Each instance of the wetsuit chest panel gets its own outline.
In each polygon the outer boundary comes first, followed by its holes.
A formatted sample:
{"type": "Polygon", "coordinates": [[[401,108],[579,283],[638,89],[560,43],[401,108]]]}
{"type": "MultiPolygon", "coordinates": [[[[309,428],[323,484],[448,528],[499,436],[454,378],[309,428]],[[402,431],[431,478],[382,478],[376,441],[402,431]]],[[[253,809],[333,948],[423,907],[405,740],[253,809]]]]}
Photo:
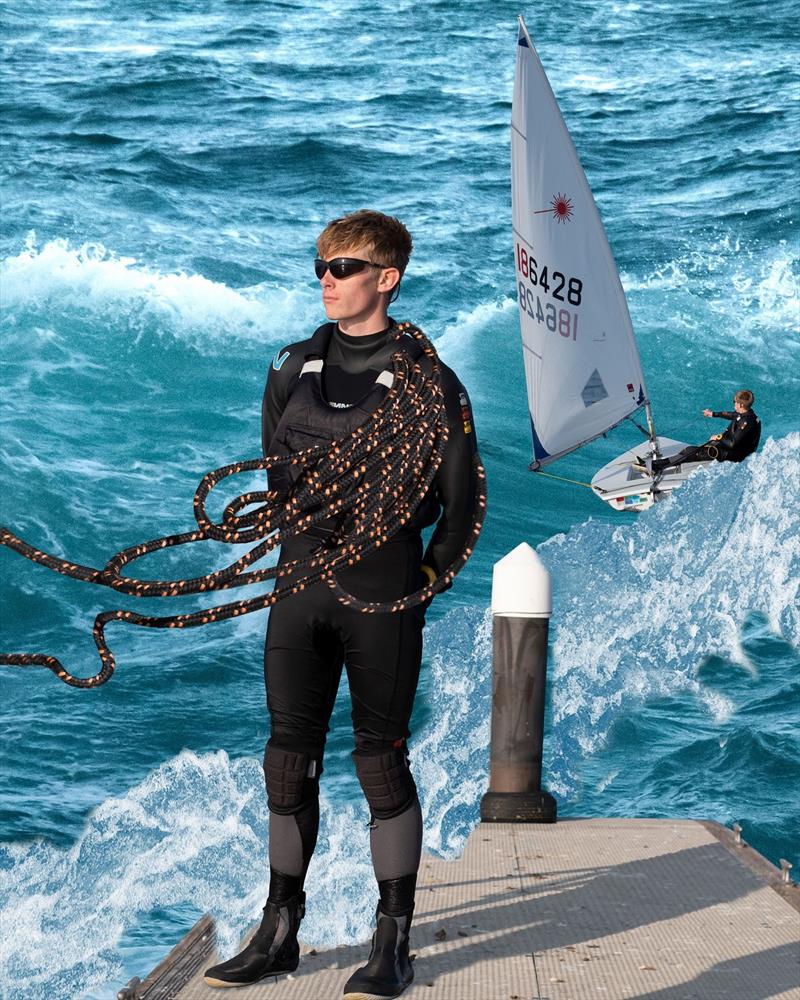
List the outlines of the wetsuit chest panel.
{"type": "Polygon", "coordinates": [[[724,449],[724,460],[737,462],[741,461],[756,450],[760,440],[761,427],[760,420],[752,410],[741,414],[736,414],[725,431],[720,442],[724,449]]]}
{"type": "Polygon", "coordinates": [[[297,450],[298,445],[291,440],[301,436],[309,440],[298,447],[307,447],[348,436],[370,416],[385,396],[386,390],[384,386],[375,384],[375,378],[370,378],[366,394],[362,393],[357,402],[342,408],[329,405],[323,397],[319,374],[311,374],[303,377],[288,403],[275,435],[291,450],[297,450]]]}
{"type": "MultiPolygon", "coordinates": [[[[348,436],[370,416],[385,398],[387,390],[384,385],[376,382],[378,372],[368,369],[358,372],[348,372],[339,367],[323,365],[321,371],[308,371],[301,376],[288,401],[274,434],[269,450],[273,454],[281,454],[348,436]],[[329,366],[333,373],[332,391],[344,397],[334,398],[334,404],[327,403],[322,387],[329,366]],[[293,442],[286,435],[290,427],[293,442]],[[302,434],[304,444],[292,443],[300,440],[302,434]]],[[[394,350],[405,350],[415,360],[421,352],[418,346],[408,338],[388,344],[381,360],[388,362],[394,350]]]]}
{"type": "MultiPolygon", "coordinates": [[[[268,454],[287,455],[313,447],[323,446],[332,441],[349,438],[358,427],[364,424],[384,400],[388,389],[382,382],[376,382],[377,374],[375,370],[350,371],[341,366],[339,372],[334,372],[334,391],[344,395],[334,401],[347,404],[338,406],[327,403],[323,390],[326,369],[338,366],[322,364],[320,369],[306,369],[292,390],[269,445],[268,454]]],[[[369,360],[382,364],[381,371],[392,370],[391,355],[399,349],[408,354],[411,360],[419,363],[428,375],[432,366],[413,339],[404,337],[387,342],[379,357],[373,354],[369,360]]],[[[407,533],[434,523],[439,516],[440,508],[434,483],[418,504],[411,521],[402,530],[407,533]]],[[[283,493],[288,492],[303,472],[300,465],[289,464],[274,467],[269,474],[269,487],[283,493]]],[[[307,361],[322,356],[325,344],[305,354],[307,361]]]]}
{"type": "Polygon", "coordinates": [[[371,389],[380,371],[370,368],[362,372],[352,373],[337,365],[326,365],[322,372],[323,394],[329,406],[337,408],[345,408],[359,402],[371,389]]]}

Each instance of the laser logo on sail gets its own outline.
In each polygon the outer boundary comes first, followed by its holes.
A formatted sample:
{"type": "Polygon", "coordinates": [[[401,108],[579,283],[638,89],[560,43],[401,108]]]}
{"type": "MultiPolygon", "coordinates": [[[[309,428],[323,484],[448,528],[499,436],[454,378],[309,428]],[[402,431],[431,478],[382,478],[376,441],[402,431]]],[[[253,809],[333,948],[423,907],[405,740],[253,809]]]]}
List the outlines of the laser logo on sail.
{"type": "Polygon", "coordinates": [[[534,211],[534,214],[542,214],[551,213],[559,224],[571,221],[573,214],[573,204],[570,198],[563,194],[559,193],[553,196],[549,208],[534,211]]]}

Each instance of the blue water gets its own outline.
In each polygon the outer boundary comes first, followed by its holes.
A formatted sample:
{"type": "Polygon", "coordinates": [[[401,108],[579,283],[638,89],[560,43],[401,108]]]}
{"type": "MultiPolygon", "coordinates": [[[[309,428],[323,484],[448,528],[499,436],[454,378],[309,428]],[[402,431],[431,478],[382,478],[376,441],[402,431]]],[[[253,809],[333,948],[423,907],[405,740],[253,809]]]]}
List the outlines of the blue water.
{"type": "MultiPolygon", "coordinates": [[[[421,324],[470,390],[489,487],[489,512],[476,553],[452,589],[431,606],[411,754],[424,802],[426,849],[456,857],[475,822],[487,777],[491,626],[488,608],[493,563],[522,540],[535,544],[555,583],[545,775],[562,815],[693,816],[742,823],[747,840],[773,861],[798,858],[800,467],[797,196],[798,81],[792,4],[779,2],[543,3],[523,11],[587,171],[622,273],[660,433],[698,441],[710,431],[701,408],[726,408],[736,387],[752,388],[764,426],[763,449],[742,465],[706,469],[665,503],[636,518],[608,511],[589,491],[532,475],[510,235],[509,124],[518,6],[507,2],[208,1],[202,4],[63,0],[3,7],[2,330],[4,345],[1,522],[45,551],[97,566],[123,546],[193,526],[191,498],[205,471],[259,454],[261,392],[275,350],[307,335],[323,318],[311,266],[315,238],[329,217],[367,205],[401,216],[417,244],[394,316],[421,324]]],[[[267,733],[261,662],[266,612],[206,628],[169,633],[112,626],[108,633],[120,665],[110,684],[92,693],[69,689],[44,670],[0,670],[4,766],[0,775],[0,990],[4,997],[109,997],[134,974],[145,974],[204,910],[216,915],[227,951],[262,905],[266,889],[266,807],[259,759],[267,733]]],[[[323,946],[367,937],[373,903],[364,806],[349,763],[351,740],[346,692],[340,693],[326,762],[321,839],[311,872],[305,940],[323,946]]],[[[3,551],[2,649],[51,652],[79,674],[97,669],[91,626],[97,612],[122,605],[147,614],[175,612],[174,602],[132,600],[70,580],[3,551]]],[[[137,566],[143,576],[189,575],[224,566],[237,554],[213,545],[148,557],[137,566]]],[[[560,461],[553,471],[581,481],[638,439],[630,426],[560,461]]],[[[240,477],[232,492],[253,488],[257,480],[240,477]]]]}

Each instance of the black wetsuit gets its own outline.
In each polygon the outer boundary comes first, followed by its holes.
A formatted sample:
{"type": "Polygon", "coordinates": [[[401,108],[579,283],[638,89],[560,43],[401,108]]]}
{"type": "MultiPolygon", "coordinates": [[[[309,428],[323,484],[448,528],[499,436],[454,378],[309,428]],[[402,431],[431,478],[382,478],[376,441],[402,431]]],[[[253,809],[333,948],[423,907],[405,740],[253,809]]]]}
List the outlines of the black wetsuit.
{"type": "MultiPolygon", "coordinates": [[[[352,705],[356,767],[372,811],[371,841],[374,869],[384,898],[384,885],[416,875],[421,844],[421,816],[411,773],[394,776],[400,782],[393,808],[375,810],[361,770],[372,765],[397,772],[399,755],[408,759],[405,744],[420,671],[425,605],[418,605],[398,613],[365,614],[341,604],[325,584],[317,584],[276,604],[270,611],[265,648],[265,675],[271,730],[265,766],[270,807],[270,862],[272,871],[302,879],[313,851],[318,823],[318,784],[327,732],[343,666],[347,669],[352,705]],[[302,792],[285,809],[280,803],[286,755],[305,755],[311,762],[302,792]]],[[[387,602],[419,589],[428,581],[421,568],[423,562],[440,575],[461,552],[471,530],[476,485],[475,458],[477,451],[468,396],[453,371],[442,363],[449,436],[444,457],[434,482],[410,523],[385,544],[337,577],[342,586],[357,598],[387,602]],[[421,528],[438,521],[423,558],[421,528]]],[[[346,336],[334,324],[323,369],[322,385],[325,402],[332,408],[352,406],[368,393],[380,372],[391,367],[393,323],[387,330],[363,337],[346,336]]],[[[308,340],[279,350],[270,368],[262,405],[262,444],[267,453],[304,361],[308,340]]],[[[310,531],[283,543],[280,562],[306,555],[320,542],[320,534],[310,531]]]]}
{"type": "MultiPolygon", "coordinates": [[[[441,363],[450,434],[443,461],[438,470],[433,487],[421,502],[405,532],[428,526],[439,520],[424,553],[423,562],[439,574],[445,571],[461,551],[471,527],[476,484],[473,463],[477,450],[470,405],[466,391],[451,368],[441,363]]],[[[388,330],[361,337],[347,336],[335,326],[323,374],[325,396],[331,407],[345,407],[359,401],[373,385],[377,374],[391,365],[390,358],[394,350],[388,330]]],[[[271,440],[303,364],[304,348],[310,341],[301,341],[278,351],[270,367],[262,404],[262,449],[268,455],[271,440]]]]}
{"type": "Polygon", "coordinates": [[[715,443],[719,449],[719,461],[740,462],[756,450],[760,441],[761,421],[752,409],[743,413],[738,413],[734,411],[712,411],[712,416],[729,420],[730,422],[719,441],[715,443]]]}
{"type": "Polygon", "coordinates": [[[743,413],[732,411],[712,411],[712,416],[729,420],[729,424],[718,441],[710,440],[699,446],[690,446],[668,459],[660,459],[653,462],[653,469],[657,471],[668,466],[674,466],[686,462],[721,461],[740,462],[756,450],[760,441],[761,421],[752,409],[743,413]]]}

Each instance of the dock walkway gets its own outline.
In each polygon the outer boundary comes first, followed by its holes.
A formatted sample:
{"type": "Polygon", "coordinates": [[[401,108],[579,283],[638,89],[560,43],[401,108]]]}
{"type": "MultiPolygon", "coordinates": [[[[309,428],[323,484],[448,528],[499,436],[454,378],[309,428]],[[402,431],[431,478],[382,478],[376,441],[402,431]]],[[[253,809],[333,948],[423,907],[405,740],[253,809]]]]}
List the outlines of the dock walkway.
{"type": "MultiPolygon", "coordinates": [[[[481,824],[474,830],[460,859],[449,862],[423,856],[411,942],[416,979],[402,1000],[682,1000],[800,1000],[800,886],[781,882],[778,870],[716,823],[687,820],[619,819],[565,819],[554,825],[481,824]]],[[[141,985],[140,1000],[217,1000],[235,993],[237,1000],[337,1000],[351,971],[364,962],[370,943],[315,952],[303,946],[298,971],[229,993],[205,986],[201,971],[216,960],[209,918],[205,918],[141,985]]]]}

